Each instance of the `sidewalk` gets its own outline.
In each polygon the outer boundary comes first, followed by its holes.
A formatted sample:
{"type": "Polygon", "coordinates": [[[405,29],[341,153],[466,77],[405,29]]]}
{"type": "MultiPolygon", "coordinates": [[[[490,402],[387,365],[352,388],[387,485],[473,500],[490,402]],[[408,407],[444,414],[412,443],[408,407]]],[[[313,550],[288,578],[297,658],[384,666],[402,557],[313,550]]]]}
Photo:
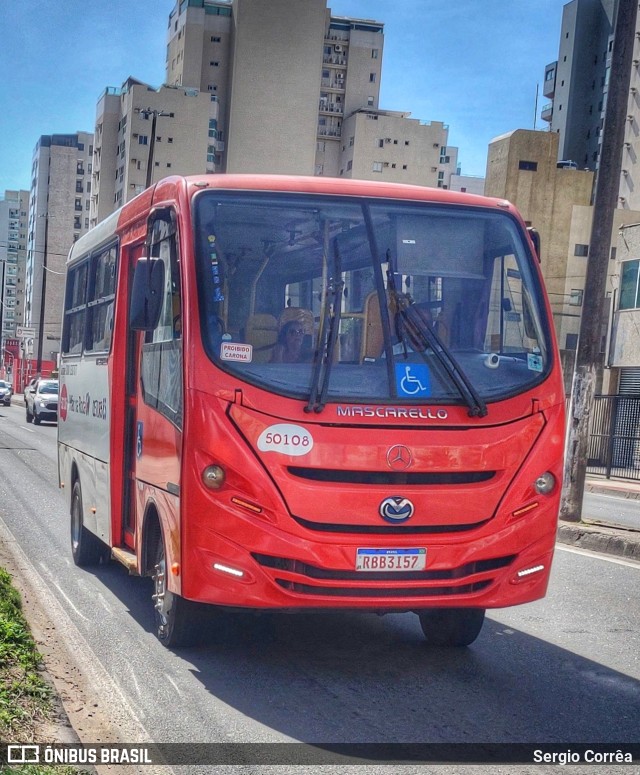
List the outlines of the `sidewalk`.
{"type": "MultiPolygon", "coordinates": [[[[612,480],[588,475],[585,482],[585,492],[616,496],[631,500],[638,501],[638,529],[625,528],[615,525],[602,524],[602,519],[597,525],[586,522],[573,523],[560,520],[558,531],[558,542],[584,549],[640,561],[640,481],[612,480]]],[[[13,394],[12,404],[24,407],[24,394],[13,394]]]]}
{"type": "MultiPolygon", "coordinates": [[[[640,481],[614,480],[588,475],[585,482],[585,492],[621,497],[637,503],[638,515],[638,529],[602,524],[601,518],[598,525],[584,522],[577,523],[560,521],[558,531],[558,542],[584,549],[640,561],[640,481]]],[[[588,519],[588,515],[583,514],[583,518],[588,519]]]]}

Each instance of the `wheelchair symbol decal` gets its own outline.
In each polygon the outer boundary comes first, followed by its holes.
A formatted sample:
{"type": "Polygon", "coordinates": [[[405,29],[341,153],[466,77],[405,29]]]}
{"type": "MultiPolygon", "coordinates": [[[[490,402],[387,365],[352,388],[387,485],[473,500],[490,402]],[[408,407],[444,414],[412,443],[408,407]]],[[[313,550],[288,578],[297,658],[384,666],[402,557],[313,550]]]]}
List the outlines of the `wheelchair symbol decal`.
{"type": "Polygon", "coordinates": [[[425,364],[397,364],[395,365],[396,383],[397,391],[400,396],[415,397],[430,396],[431,392],[429,371],[425,364]]]}

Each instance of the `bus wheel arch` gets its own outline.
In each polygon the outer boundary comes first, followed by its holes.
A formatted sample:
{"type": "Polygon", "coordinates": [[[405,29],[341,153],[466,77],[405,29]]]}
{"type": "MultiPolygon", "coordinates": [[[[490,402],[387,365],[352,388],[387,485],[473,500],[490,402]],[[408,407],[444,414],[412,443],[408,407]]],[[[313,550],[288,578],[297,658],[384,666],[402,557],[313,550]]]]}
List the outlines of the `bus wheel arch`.
{"type": "Polygon", "coordinates": [[[195,616],[197,605],[170,590],[167,583],[168,565],[165,539],[160,518],[155,504],[150,504],[147,508],[143,522],[142,567],[143,575],[151,576],[153,583],[152,601],[154,611],[155,633],[159,641],[168,647],[174,647],[191,645],[195,639],[196,627],[195,616]]]}
{"type": "Polygon", "coordinates": [[[108,556],[108,550],[104,543],[94,534],[88,530],[84,523],[83,503],[81,481],[75,462],[72,466],[71,475],[72,490],[70,508],[70,533],[72,556],[75,564],[80,567],[96,566],[108,556]]]}

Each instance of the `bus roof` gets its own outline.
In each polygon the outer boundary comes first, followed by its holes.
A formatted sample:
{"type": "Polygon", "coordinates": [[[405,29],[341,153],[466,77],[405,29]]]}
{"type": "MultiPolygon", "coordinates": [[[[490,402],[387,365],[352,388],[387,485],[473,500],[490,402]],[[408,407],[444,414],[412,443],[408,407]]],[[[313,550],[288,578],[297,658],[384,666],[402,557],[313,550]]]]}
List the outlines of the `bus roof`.
{"type": "Polygon", "coordinates": [[[355,196],[483,207],[495,207],[517,214],[516,208],[507,200],[462,192],[456,192],[441,188],[380,181],[326,177],[244,173],[246,174],[209,174],[167,177],[152,186],[110,215],[73,245],[68,258],[68,263],[105,243],[117,231],[138,218],[157,202],[170,201],[178,198],[180,192],[186,193],[189,199],[197,191],[207,189],[242,191],[261,191],[320,194],[344,196],[355,196]]]}

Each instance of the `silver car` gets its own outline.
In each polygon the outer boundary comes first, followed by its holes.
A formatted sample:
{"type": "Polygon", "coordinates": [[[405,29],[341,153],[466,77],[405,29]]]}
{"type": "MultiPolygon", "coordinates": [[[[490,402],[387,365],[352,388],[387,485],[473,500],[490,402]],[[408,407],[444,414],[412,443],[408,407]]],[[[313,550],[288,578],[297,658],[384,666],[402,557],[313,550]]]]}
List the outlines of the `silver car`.
{"type": "Polygon", "coordinates": [[[0,379],[0,403],[4,404],[5,406],[9,406],[11,402],[11,398],[13,391],[12,385],[8,382],[0,379]]]}
{"type": "Polygon", "coordinates": [[[37,384],[35,391],[29,391],[25,392],[26,406],[26,420],[28,423],[33,421],[37,426],[43,420],[57,421],[58,413],[58,399],[59,385],[58,380],[44,379],[40,379],[37,384]]]}

